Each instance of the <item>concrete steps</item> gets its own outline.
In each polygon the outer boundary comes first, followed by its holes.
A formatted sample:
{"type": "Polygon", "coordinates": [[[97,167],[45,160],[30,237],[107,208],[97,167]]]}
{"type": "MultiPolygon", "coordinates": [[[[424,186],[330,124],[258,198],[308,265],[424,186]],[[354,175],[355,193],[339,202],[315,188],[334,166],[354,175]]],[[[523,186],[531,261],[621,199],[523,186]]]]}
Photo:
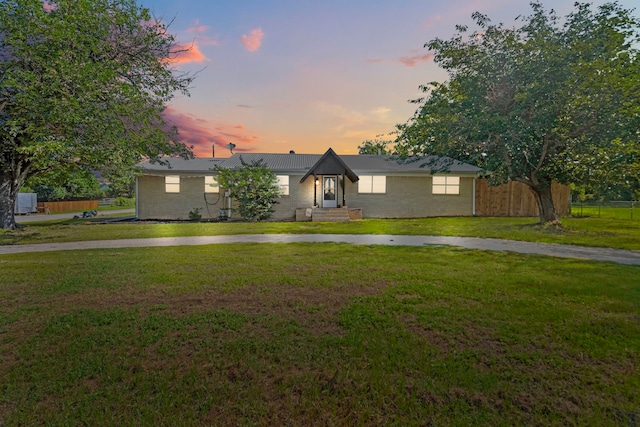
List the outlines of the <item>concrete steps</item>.
{"type": "Polygon", "coordinates": [[[346,208],[317,208],[313,210],[312,217],[312,222],[350,222],[349,214],[349,210],[346,208]]]}

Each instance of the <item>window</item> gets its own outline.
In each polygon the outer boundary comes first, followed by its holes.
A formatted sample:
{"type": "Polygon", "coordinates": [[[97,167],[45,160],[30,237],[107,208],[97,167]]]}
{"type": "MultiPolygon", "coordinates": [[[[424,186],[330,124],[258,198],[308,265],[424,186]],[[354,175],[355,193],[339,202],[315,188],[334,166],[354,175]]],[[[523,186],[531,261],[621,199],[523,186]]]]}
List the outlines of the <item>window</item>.
{"type": "Polygon", "coordinates": [[[207,193],[219,193],[219,185],[217,181],[217,177],[211,176],[205,176],[205,185],[204,192],[207,193]]]}
{"type": "Polygon", "coordinates": [[[180,176],[166,176],[165,179],[165,192],[168,193],[179,193],[180,191],[180,176]]]}
{"type": "Polygon", "coordinates": [[[280,190],[280,194],[283,196],[287,196],[290,194],[289,191],[289,176],[283,175],[277,175],[277,185],[279,186],[280,190]]]}
{"type": "Polygon", "coordinates": [[[359,177],[358,186],[358,192],[361,193],[380,193],[378,194],[386,193],[386,176],[379,176],[363,175],[359,177]]]}
{"type": "Polygon", "coordinates": [[[456,176],[433,176],[432,180],[432,194],[445,194],[449,195],[456,194],[456,195],[460,193],[460,177],[456,176]]]}

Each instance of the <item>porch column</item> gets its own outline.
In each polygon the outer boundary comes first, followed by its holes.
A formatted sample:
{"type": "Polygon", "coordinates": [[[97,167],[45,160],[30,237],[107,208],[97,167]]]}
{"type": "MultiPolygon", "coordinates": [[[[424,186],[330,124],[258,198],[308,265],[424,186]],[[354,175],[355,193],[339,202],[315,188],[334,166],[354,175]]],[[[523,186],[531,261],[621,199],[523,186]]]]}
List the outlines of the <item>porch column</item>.
{"type": "Polygon", "coordinates": [[[346,203],[345,202],[345,174],[343,171],[342,178],[341,186],[342,188],[342,207],[345,207],[346,203]]]}
{"type": "Polygon", "coordinates": [[[317,179],[318,179],[316,175],[314,173],[313,178],[314,197],[314,200],[313,207],[317,206],[317,186],[318,188],[317,179]]]}

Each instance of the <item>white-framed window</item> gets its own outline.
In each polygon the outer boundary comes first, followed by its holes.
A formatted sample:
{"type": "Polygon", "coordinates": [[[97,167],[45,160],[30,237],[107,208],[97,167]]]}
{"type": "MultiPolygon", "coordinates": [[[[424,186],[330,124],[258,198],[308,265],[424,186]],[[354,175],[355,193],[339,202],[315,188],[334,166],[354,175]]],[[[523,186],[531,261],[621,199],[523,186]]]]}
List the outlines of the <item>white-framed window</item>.
{"type": "Polygon", "coordinates": [[[360,175],[358,182],[358,193],[376,193],[381,194],[386,193],[386,176],[370,175],[360,175]]]}
{"type": "Polygon", "coordinates": [[[432,193],[442,195],[444,194],[449,195],[455,195],[460,194],[460,176],[433,176],[432,181],[432,193]]]}
{"type": "Polygon", "coordinates": [[[205,176],[205,185],[204,192],[207,193],[219,193],[219,185],[217,179],[217,177],[213,176],[205,176]]]}
{"type": "Polygon", "coordinates": [[[165,192],[168,193],[179,193],[180,191],[180,176],[172,175],[168,176],[165,176],[165,192]]]}
{"type": "Polygon", "coordinates": [[[289,189],[290,189],[289,182],[289,176],[287,175],[277,175],[277,184],[279,187],[281,196],[287,196],[290,194],[289,189]]]}

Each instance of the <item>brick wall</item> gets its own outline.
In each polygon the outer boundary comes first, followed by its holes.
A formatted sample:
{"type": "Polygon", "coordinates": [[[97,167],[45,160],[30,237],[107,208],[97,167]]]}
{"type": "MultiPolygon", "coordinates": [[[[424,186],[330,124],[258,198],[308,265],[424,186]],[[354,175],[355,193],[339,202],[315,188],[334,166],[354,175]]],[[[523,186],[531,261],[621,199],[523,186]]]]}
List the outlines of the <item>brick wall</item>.
{"type": "Polygon", "coordinates": [[[224,197],[216,193],[206,193],[206,199],[209,204],[208,209],[204,197],[204,177],[180,177],[180,193],[165,193],[165,181],[163,176],[139,176],[138,181],[137,202],[139,219],[157,219],[188,220],[190,211],[194,208],[199,208],[203,219],[218,218],[224,197]]]}
{"type": "MultiPolygon", "coordinates": [[[[315,182],[313,177],[309,177],[302,183],[299,182],[303,175],[289,175],[290,192],[289,196],[283,196],[278,199],[278,203],[273,206],[274,211],[272,219],[277,220],[295,220],[297,208],[305,208],[313,206],[313,194],[315,182]]],[[[320,190],[318,190],[318,199],[320,196],[320,190]]]]}
{"type": "MultiPolygon", "coordinates": [[[[226,209],[226,200],[221,194],[211,193],[206,194],[209,212],[204,200],[204,177],[180,177],[180,193],[165,193],[165,181],[163,176],[139,176],[138,181],[138,219],[156,219],[189,220],[189,212],[195,207],[199,208],[203,219],[218,218],[221,209],[226,209]]],[[[301,184],[299,182],[303,175],[298,176],[290,176],[290,195],[281,197],[273,207],[274,213],[272,218],[276,220],[295,220],[295,209],[301,207],[311,207],[313,203],[313,191],[314,181],[310,178],[301,184]]],[[[238,212],[232,212],[232,218],[239,218],[238,212]]],[[[237,201],[232,201],[232,208],[237,207],[237,201]]]]}
{"type": "Polygon", "coordinates": [[[473,214],[473,178],[460,178],[460,195],[432,195],[432,177],[398,176],[386,176],[386,194],[358,194],[358,183],[351,183],[347,178],[345,202],[349,208],[361,208],[363,218],[417,218],[435,216],[469,216],[473,214]]]}
{"type": "MultiPolygon", "coordinates": [[[[460,178],[460,195],[433,195],[431,189],[431,177],[387,176],[386,194],[358,194],[358,183],[351,183],[347,178],[345,186],[345,202],[348,207],[362,209],[363,218],[417,218],[433,216],[459,216],[472,215],[473,203],[473,178],[460,178]]],[[[188,220],[190,211],[194,208],[199,208],[203,219],[217,218],[221,209],[226,207],[222,195],[208,193],[206,197],[210,204],[208,213],[204,199],[204,177],[181,177],[180,186],[180,193],[166,193],[164,176],[140,176],[138,180],[138,219],[167,219],[188,220]]],[[[296,208],[313,207],[315,181],[310,177],[303,183],[299,182],[302,176],[291,175],[289,180],[290,184],[290,194],[280,198],[274,206],[273,220],[295,220],[296,208]]],[[[320,203],[322,188],[318,187],[316,201],[320,203]]],[[[342,203],[342,191],[340,186],[337,202],[342,203]]],[[[237,218],[238,214],[234,212],[231,216],[237,218]]],[[[233,201],[233,207],[237,206],[237,202],[233,201]]]]}

